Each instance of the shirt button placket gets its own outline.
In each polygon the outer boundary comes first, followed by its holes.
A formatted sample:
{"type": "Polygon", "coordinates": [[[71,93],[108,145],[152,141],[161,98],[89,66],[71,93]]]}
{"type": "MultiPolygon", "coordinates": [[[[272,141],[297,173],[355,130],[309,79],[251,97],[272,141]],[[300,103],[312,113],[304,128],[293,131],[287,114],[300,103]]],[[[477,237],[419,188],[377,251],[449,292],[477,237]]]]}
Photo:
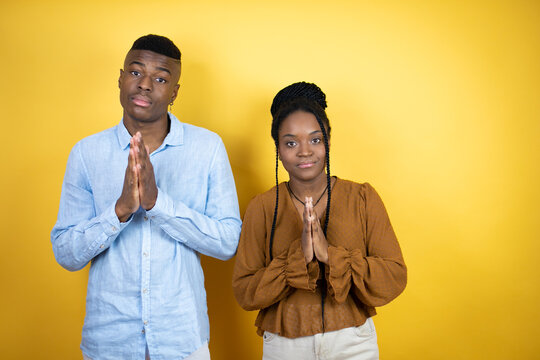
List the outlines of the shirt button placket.
{"type": "Polygon", "coordinates": [[[142,269],[141,286],[142,308],[142,317],[144,326],[143,333],[147,333],[151,314],[150,309],[150,277],[150,266],[151,236],[150,221],[148,221],[148,216],[144,215],[143,217],[142,230],[143,228],[142,237],[142,255],[141,259],[142,269]]]}

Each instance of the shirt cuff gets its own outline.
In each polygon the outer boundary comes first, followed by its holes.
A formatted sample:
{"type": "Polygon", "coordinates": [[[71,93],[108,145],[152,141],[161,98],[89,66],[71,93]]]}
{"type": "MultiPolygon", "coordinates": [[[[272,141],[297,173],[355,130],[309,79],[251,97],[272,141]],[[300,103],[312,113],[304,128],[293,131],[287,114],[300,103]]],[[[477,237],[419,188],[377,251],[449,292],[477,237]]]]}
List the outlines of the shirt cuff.
{"type": "Polygon", "coordinates": [[[153,208],[146,211],[147,216],[155,223],[158,225],[161,225],[166,222],[169,218],[174,216],[178,210],[176,207],[180,207],[184,205],[180,202],[174,203],[172,199],[163,191],[158,187],[158,194],[153,208]]]}
{"type": "Polygon", "coordinates": [[[300,289],[315,291],[316,286],[316,282],[319,276],[319,267],[317,263],[313,261],[306,265],[303,251],[302,250],[300,240],[296,240],[291,245],[288,252],[287,261],[285,267],[285,272],[288,285],[295,288],[300,289]]]}
{"type": "Polygon", "coordinates": [[[343,303],[346,299],[350,290],[351,286],[352,269],[351,268],[351,257],[359,255],[360,251],[357,249],[350,251],[342,247],[337,247],[329,245],[328,248],[328,264],[326,268],[329,294],[339,303],[343,303]]]}
{"type": "Polygon", "coordinates": [[[118,217],[115,211],[115,204],[112,204],[103,212],[99,218],[99,222],[101,225],[105,236],[101,236],[95,240],[89,249],[89,253],[93,257],[102,251],[110,246],[110,244],[127,225],[132,221],[133,215],[130,216],[127,221],[123,223],[119,221],[118,217]]]}
{"type": "Polygon", "coordinates": [[[130,216],[126,222],[121,223],[116,214],[115,209],[115,204],[113,204],[104,211],[100,217],[100,222],[103,228],[104,233],[109,237],[115,236],[131,222],[133,216],[130,216]]]}

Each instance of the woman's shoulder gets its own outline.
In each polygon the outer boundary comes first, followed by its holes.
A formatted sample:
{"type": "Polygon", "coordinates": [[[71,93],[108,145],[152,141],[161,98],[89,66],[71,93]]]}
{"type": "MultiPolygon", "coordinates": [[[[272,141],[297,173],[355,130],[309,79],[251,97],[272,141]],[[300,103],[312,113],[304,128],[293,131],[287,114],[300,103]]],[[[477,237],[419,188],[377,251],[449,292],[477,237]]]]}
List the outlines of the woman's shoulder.
{"type": "Polygon", "coordinates": [[[368,182],[360,183],[348,180],[339,179],[339,182],[336,182],[335,190],[333,193],[332,199],[340,199],[355,202],[365,203],[368,207],[372,206],[377,206],[383,202],[379,194],[372,185],[368,182]],[[334,194],[336,195],[334,198],[334,194]]]}
{"type": "Polygon", "coordinates": [[[375,190],[371,184],[367,182],[361,183],[349,180],[338,178],[336,178],[335,190],[339,189],[341,193],[345,195],[345,196],[349,196],[355,194],[364,194],[375,191],[375,190]]]}
{"type": "MultiPolygon", "coordinates": [[[[249,203],[248,208],[253,206],[262,207],[274,207],[276,198],[276,186],[273,187],[264,192],[260,193],[256,195],[251,199],[249,203]]],[[[284,182],[279,184],[279,191],[281,195],[286,188],[284,182]]]]}

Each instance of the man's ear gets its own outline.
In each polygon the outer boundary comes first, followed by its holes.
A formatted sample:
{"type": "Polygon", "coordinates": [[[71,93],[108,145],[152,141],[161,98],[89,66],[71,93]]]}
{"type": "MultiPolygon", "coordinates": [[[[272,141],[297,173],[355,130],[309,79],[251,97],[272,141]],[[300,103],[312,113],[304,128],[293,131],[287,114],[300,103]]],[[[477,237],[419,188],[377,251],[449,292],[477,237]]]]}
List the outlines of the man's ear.
{"type": "Polygon", "coordinates": [[[120,89],[121,86],[121,81],[124,73],[123,69],[120,69],[120,75],[118,81],[118,85],[120,89]]]}
{"type": "Polygon", "coordinates": [[[175,102],[173,101],[177,98],[180,85],[181,84],[176,84],[174,89],[173,92],[170,103],[175,102]]]}

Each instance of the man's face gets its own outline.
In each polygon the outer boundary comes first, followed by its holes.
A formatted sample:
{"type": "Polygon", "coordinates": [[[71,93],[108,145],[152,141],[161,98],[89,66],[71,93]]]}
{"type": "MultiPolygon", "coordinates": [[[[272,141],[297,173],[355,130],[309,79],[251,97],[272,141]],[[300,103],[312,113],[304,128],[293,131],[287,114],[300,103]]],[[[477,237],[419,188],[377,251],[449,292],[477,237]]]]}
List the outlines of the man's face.
{"type": "Polygon", "coordinates": [[[119,83],[120,93],[120,101],[124,111],[124,119],[128,121],[143,122],[153,122],[166,119],[167,110],[168,104],[172,102],[176,98],[179,86],[178,82],[180,74],[180,61],[151,51],[143,50],[130,50],[126,57],[124,65],[124,69],[120,71],[119,83]]]}

